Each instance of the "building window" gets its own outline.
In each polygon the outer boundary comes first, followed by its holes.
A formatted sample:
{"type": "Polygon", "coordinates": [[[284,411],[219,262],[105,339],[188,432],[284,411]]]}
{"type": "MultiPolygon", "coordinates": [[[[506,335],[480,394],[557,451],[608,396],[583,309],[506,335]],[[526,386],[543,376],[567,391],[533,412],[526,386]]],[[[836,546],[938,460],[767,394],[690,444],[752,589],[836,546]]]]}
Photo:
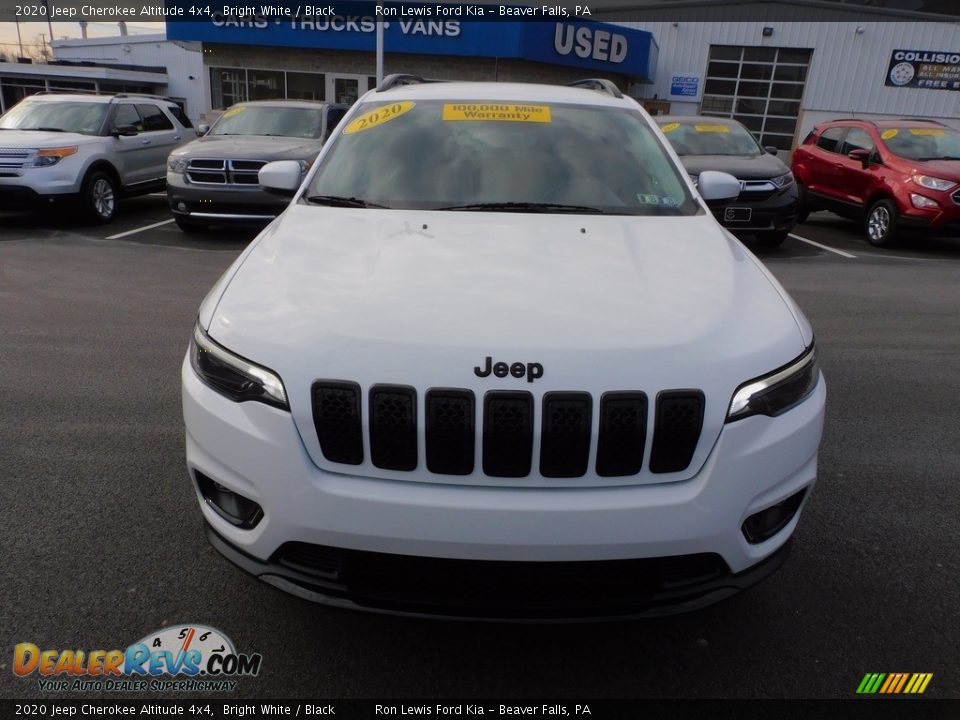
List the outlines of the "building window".
{"type": "Polygon", "coordinates": [[[211,104],[214,109],[222,109],[247,100],[246,70],[241,69],[219,68],[213,67],[211,71],[211,104]]]}
{"type": "Polygon", "coordinates": [[[283,71],[247,70],[247,95],[250,100],[265,100],[282,98],[286,97],[285,79],[283,71]]]}
{"type": "Polygon", "coordinates": [[[323,101],[325,97],[325,90],[326,78],[324,74],[318,73],[288,72],[286,76],[287,98],[292,99],[323,101]]]}
{"type": "Polygon", "coordinates": [[[731,117],[741,122],[757,136],[762,145],[789,151],[793,143],[811,54],[810,49],[711,45],[700,112],[705,115],[731,117]]]}

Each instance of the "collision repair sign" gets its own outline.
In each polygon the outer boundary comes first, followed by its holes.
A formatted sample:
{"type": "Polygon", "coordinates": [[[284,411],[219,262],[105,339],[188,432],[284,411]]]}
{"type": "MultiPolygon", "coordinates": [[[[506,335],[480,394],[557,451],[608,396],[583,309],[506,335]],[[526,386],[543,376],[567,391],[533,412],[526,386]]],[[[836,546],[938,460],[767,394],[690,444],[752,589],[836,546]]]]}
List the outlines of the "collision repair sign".
{"type": "Polygon", "coordinates": [[[949,52],[939,51],[893,50],[885,79],[885,85],[893,87],[910,87],[946,90],[960,90],[960,51],[949,52]]]}

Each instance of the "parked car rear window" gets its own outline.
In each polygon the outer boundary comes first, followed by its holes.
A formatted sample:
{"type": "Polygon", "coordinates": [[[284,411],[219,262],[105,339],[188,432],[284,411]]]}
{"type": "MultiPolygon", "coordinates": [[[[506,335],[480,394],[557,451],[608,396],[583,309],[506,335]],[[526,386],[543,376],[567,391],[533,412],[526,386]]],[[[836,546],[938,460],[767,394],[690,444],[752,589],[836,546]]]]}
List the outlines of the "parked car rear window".
{"type": "Polygon", "coordinates": [[[743,125],[727,122],[712,122],[699,120],[694,122],[676,121],[665,123],[661,127],[677,154],[682,156],[693,155],[744,156],[755,157],[761,155],[764,151],[752,134],[743,125]]]}
{"type": "Polygon", "coordinates": [[[839,151],[838,143],[844,131],[844,127],[832,127],[824,131],[817,140],[817,146],[826,151],[835,153],[839,151]]]}
{"type": "Polygon", "coordinates": [[[319,138],[322,131],[322,109],[305,108],[284,106],[236,105],[225,111],[210,130],[209,135],[253,135],[310,138],[319,138]]]}
{"type": "Polygon", "coordinates": [[[334,143],[306,195],[358,198],[391,208],[442,209],[465,205],[517,203],[579,206],[611,214],[652,215],[690,215],[700,210],[684,179],[658,138],[639,112],[629,109],[544,103],[546,102],[434,101],[367,103],[336,129],[334,143]]]}
{"type": "Polygon", "coordinates": [[[50,130],[95,135],[100,131],[109,105],[104,102],[60,101],[37,101],[23,100],[0,118],[0,128],[28,130],[50,130]]]}
{"type": "Polygon", "coordinates": [[[881,137],[889,150],[896,155],[913,160],[947,159],[960,160],[960,132],[947,127],[913,127],[911,128],[888,128],[881,131],[881,137]]]}

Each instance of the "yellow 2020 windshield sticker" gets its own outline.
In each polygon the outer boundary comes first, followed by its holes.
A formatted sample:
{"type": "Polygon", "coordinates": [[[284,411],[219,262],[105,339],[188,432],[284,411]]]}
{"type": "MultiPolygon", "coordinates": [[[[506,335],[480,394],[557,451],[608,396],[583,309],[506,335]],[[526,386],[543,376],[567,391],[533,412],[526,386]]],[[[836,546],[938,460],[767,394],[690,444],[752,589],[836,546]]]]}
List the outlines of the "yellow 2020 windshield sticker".
{"type": "Polygon", "coordinates": [[[672,122],[667,124],[666,124],[661,127],[661,131],[665,134],[672,132],[680,127],[680,122],[672,122]]]}
{"type": "Polygon", "coordinates": [[[442,117],[443,121],[496,121],[519,122],[548,123],[552,122],[550,106],[492,103],[444,104],[442,117]]]}
{"type": "Polygon", "coordinates": [[[241,105],[233,107],[225,111],[222,116],[224,118],[229,118],[240,114],[244,112],[247,108],[241,105]]]}
{"type": "Polygon", "coordinates": [[[895,128],[885,130],[881,135],[881,138],[885,140],[890,139],[898,135],[899,130],[895,128]]]}
{"type": "Polygon", "coordinates": [[[718,124],[695,124],[694,128],[697,132],[704,133],[729,133],[729,126],[718,124]]]}
{"type": "Polygon", "coordinates": [[[396,118],[408,112],[415,107],[415,103],[411,101],[402,101],[382,106],[362,114],[353,119],[343,130],[343,134],[351,134],[371,129],[396,118]]]}

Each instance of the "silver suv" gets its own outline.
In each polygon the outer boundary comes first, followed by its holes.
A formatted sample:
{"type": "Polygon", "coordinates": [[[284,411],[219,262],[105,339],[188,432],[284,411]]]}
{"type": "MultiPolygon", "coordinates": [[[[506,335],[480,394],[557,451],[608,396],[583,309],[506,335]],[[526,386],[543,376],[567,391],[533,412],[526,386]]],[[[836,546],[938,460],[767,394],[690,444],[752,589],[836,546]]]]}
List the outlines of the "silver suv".
{"type": "Polygon", "coordinates": [[[155,97],[127,95],[102,96],[96,95],[42,93],[26,97],[0,118],[0,209],[38,209],[65,204],[78,205],[90,220],[101,223],[111,222],[117,211],[120,197],[154,192],[164,188],[167,155],[197,134],[181,108],[171,101],[155,97]]]}

